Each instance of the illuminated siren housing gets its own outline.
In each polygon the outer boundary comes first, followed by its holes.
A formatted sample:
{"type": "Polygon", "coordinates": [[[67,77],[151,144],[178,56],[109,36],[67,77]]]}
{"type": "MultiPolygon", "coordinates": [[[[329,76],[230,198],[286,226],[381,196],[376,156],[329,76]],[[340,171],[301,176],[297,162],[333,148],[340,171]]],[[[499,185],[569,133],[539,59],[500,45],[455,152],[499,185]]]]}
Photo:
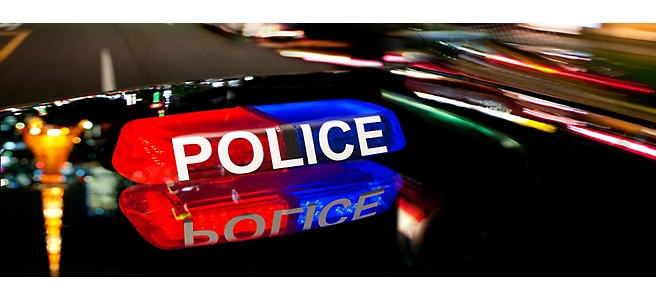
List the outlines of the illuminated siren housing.
{"type": "Polygon", "coordinates": [[[112,161],[117,172],[133,181],[141,183],[167,183],[206,178],[220,178],[232,174],[245,174],[318,164],[329,161],[342,161],[399,150],[404,147],[405,141],[397,118],[390,110],[371,103],[347,99],[243,107],[197,112],[134,120],[127,123],[121,131],[112,161]]]}
{"type": "Polygon", "coordinates": [[[300,231],[343,223],[386,212],[393,203],[403,183],[402,177],[380,164],[364,160],[352,161],[236,176],[230,178],[189,181],[171,185],[161,184],[142,184],[133,186],[125,190],[120,197],[120,208],[143,237],[154,246],[164,249],[172,249],[246,240],[250,239],[289,234],[300,231]]]}

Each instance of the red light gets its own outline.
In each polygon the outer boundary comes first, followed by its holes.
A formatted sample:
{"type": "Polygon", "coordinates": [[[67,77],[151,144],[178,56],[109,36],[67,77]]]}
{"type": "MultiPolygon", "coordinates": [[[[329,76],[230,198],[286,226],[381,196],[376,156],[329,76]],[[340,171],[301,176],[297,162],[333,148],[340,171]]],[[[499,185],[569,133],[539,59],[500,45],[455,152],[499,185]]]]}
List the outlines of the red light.
{"type": "Polygon", "coordinates": [[[42,169],[45,167],[45,163],[40,161],[38,162],[37,162],[35,166],[37,167],[35,168],[42,169]]]}
{"type": "Polygon", "coordinates": [[[568,125],[567,129],[587,137],[593,140],[625,150],[651,159],[656,160],[656,147],[655,147],[619,136],[608,134],[592,129],[568,125]]]}
{"type": "Polygon", "coordinates": [[[425,219],[441,210],[443,206],[443,196],[414,185],[409,181],[405,181],[403,186],[400,191],[397,200],[398,207],[397,214],[397,230],[405,236],[412,240],[416,238],[416,234],[421,230],[425,219]]]}
{"type": "Polygon", "coordinates": [[[130,186],[121,195],[119,201],[120,209],[137,230],[149,242],[160,249],[171,249],[200,246],[282,235],[348,222],[376,215],[389,210],[403,182],[399,175],[383,166],[369,161],[357,161],[318,165],[292,169],[250,174],[219,179],[205,179],[169,185],[163,184],[142,184],[130,186]]]}
{"type": "Polygon", "coordinates": [[[454,75],[460,75],[460,73],[454,71],[444,67],[431,63],[425,62],[427,63],[415,63],[411,64],[411,67],[419,68],[424,69],[442,72],[447,73],[454,75]]]}
{"type": "Polygon", "coordinates": [[[163,106],[163,104],[161,103],[154,103],[150,105],[150,108],[159,108],[163,106]]]}
{"type": "MultiPolygon", "coordinates": [[[[162,183],[172,181],[177,183],[179,175],[175,168],[176,162],[173,139],[185,138],[191,135],[209,140],[210,152],[208,158],[199,162],[193,162],[193,157],[201,154],[201,147],[193,143],[180,143],[181,151],[179,155],[184,156],[189,162],[186,166],[190,179],[205,177],[212,177],[219,178],[231,174],[223,166],[217,154],[219,143],[223,136],[233,131],[246,132],[255,136],[262,148],[263,160],[258,170],[272,169],[272,165],[269,145],[265,129],[278,127],[277,123],[256,115],[241,107],[237,108],[207,111],[136,120],[127,123],[121,131],[112,161],[115,168],[120,174],[133,181],[144,183],[162,183]]],[[[253,161],[254,150],[249,141],[241,138],[235,138],[228,145],[228,155],[234,164],[242,167],[253,161]]],[[[277,131],[278,145],[284,145],[282,135],[277,131]]],[[[281,158],[285,159],[285,152],[281,151],[281,158]]]]}
{"type": "MultiPolygon", "coordinates": [[[[145,239],[155,246],[164,249],[170,249],[194,246],[199,246],[210,243],[244,240],[269,236],[274,218],[274,211],[288,209],[288,203],[277,196],[261,196],[251,197],[247,194],[241,195],[244,199],[235,200],[231,193],[190,201],[181,200],[174,192],[167,189],[165,184],[153,186],[144,184],[131,187],[122,193],[120,205],[122,210],[145,239]],[[185,241],[185,229],[188,236],[189,241],[185,241]],[[258,217],[248,217],[254,214],[258,217]],[[216,240],[212,239],[216,234],[216,240]]],[[[280,221],[280,229],[283,233],[287,224],[287,215],[282,215],[280,221]]],[[[192,196],[198,197],[198,193],[192,196]]]]}
{"type": "Polygon", "coordinates": [[[398,150],[406,144],[395,114],[377,105],[350,99],[275,104],[197,112],[141,119],[128,122],[122,129],[111,161],[118,173],[131,180],[141,183],[157,183],[180,182],[205,178],[222,178],[228,176],[263,172],[333,161],[339,161],[398,150]]]}
{"type": "Polygon", "coordinates": [[[496,55],[486,54],[485,58],[531,69],[546,73],[549,73],[596,83],[640,92],[647,93],[654,93],[654,90],[646,87],[623,81],[596,75],[588,74],[583,74],[562,70],[524,62],[511,58],[496,55]]]}

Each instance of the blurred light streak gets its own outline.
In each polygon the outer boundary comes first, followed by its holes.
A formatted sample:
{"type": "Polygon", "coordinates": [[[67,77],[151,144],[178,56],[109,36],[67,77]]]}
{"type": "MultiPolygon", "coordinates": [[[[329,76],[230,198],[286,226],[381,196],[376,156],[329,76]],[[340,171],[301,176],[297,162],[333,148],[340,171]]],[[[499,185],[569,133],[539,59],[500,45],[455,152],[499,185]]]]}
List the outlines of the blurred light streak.
{"type": "Polygon", "coordinates": [[[654,130],[643,128],[639,129],[643,132],[644,132],[648,134],[656,136],[656,131],[654,130]]]}
{"type": "MultiPolygon", "coordinates": [[[[627,82],[590,74],[580,74],[562,70],[554,69],[549,67],[523,62],[515,59],[494,54],[482,54],[487,59],[505,63],[531,69],[545,73],[554,74],[596,83],[614,87],[626,89],[646,93],[654,93],[655,91],[649,88],[640,86],[627,82]]],[[[464,50],[467,48],[460,48],[464,50]]]]}
{"type": "Polygon", "coordinates": [[[529,119],[508,113],[492,110],[488,108],[469,104],[459,101],[438,96],[416,91],[413,93],[422,98],[456,106],[475,110],[492,116],[510,121],[520,125],[537,129],[545,132],[552,133],[557,132],[557,127],[552,125],[529,119]]]}
{"type": "Polygon", "coordinates": [[[322,54],[309,52],[297,51],[281,51],[279,55],[286,57],[300,58],[306,61],[328,63],[340,65],[350,66],[357,67],[382,67],[383,63],[378,61],[368,60],[354,59],[346,56],[342,56],[322,54]]]}
{"type": "Polygon", "coordinates": [[[545,55],[554,56],[574,60],[581,60],[590,61],[593,59],[570,55],[562,54],[558,53],[542,51],[543,52],[538,52],[545,55]]]}
{"type": "Polygon", "coordinates": [[[651,159],[656,160],[656,147],[637,142],[626,138],[605,133],[595,130],[568,125],[567,129],[590,138],[599,142],[619,148],[651,159]]]}
{"type": "Polygon", "coordinates": [[[405,57],[401,55],[392,55],[388,54],[383,56],[383,61],[390,62],[405,63],[412,62],[413,60],[409,58],[405,57]]]}
{"type": "Polygon", "coordinates": [[[465,47],[458,47],[458,49],[459,49],[466,52],[476,55],[481,56],[486,56],[486,54],[482,52],[472,49],[465,47]]]}
{"type": "Polygon", "coordinates": [[[472,129],[498,142],[505,148],[512,148],[523,149],[521,145],[518,142],[504,134],[490,129],[477,123],[458,116],[445,111],[420,102],[415,99],[402,95],[383,90],[381,90],[381,95],[386,98],[408,107],[412,107],[419,110],[422,114],[426,114],[431,117],[453,125],[468,129],[472,129]]]}
{"type": "Polygon", "coordinates": [[[394,74],[402,75],[415,78],[424,79],[442,79],[446,78],[442,76],[429,73],[408,69],[406,70],[391,70],[390,72],[394,74]]]}
{"type": "MultiPolygon", "coordinates": [[[[282,30],[281,25],[274,23],[247,23],[242,26],[241,32],[243,36],[248,37],[260,38],[281,37],[288,37],[293,38],[305,36],[305,32],[301,30],[282,30]]],[[[234,30],[228,25],[220,26],[220,27],[228,31],[232,32],[234,30]]]]}
{"type": "Polygon", "coordinates": [[[599,28],[601,25],[601,23],[528,23],[524,24],[519,24],[519,26],[530,29],[542,31],[579,35],[584,27],[599,28]]]}
{"type": "Polygon", "coordinates": [[[562,117],[539,111],[531,109],[523,108],[523,112],[530,115],[538,117],[544,119],[557,122],[568,125],[583,126],[584,126],[588,123],[581,121],[580,121],[565,117],[562,117]]]}
{"type": "Polygon", "coordinates": [[[319,54],[309,52],[299,51],[281,51],[279,54],[282,56],[287,57],[298,58],[302,58],[311,55],[317,55],[319,54]]]}
{"type": "Polygon", "coordinates": [[[444,67],[431,63],[414,63],[409,67],[411,67],[430,70],[434,71],[443,72],[454,75],[460,75],[460,74],[452,70],[450,70],[444,67]]]}
{"type": "Polygon", "coordinates": [[[294,31],[282,31],[268,32],[255,34],[254,37],[264,38],[279,37],[299,37],[305,35],[304,31],[298,30],[294,31]]]}
{"type": "Polygon", "coordinates": [[[516,99],[521,100],[540,105],[555,108],[561,110],[573,112],[581,114],[589,114],[586,111],[578,109],[563,105],[558,104],[548,101],[529,96],[522,94],[504,90],[501,91],[506,95],[510,96],[516,99]]]}

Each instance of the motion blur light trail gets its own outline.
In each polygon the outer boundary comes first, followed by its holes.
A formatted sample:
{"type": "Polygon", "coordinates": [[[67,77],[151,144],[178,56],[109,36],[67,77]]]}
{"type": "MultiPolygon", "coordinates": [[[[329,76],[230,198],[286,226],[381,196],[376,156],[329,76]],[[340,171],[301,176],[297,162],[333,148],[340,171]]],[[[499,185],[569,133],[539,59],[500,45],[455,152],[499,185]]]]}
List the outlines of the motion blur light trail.
{"type": "Polygon", "coordinates": [[[619,88],[641,92],[646,93],[653,93],[656,92],[652,89],[627,82],[590,74],[581,74],[547,67],[535,64],[520,61],[515,59],[493,54],[482,54],[487,59],[523,67],[539,71],[545,73],[549,73],[596,83],[619,88]]]}
{"type": "Polygon", "coordinates": [[[651,146],[618,136],[608,134],[591,129],[568,125],[567,129],[587,137],[593,140],[625,150],[651,159],[656,160],[656,147],[651,146]]]}
{"type": "Polygon", "coordinates": [[[382,67],[383,63],[379,61],[356,59],[345,56],[330,55],[317,53],[298,51],[281,51],[280,55],[285,57],[300,58],[306,61],[328,63],[356,67],[382,67]]]}
{"type": "Polygon", "coordinates": [[[456,106],[475,110],[486,114],[528,127],[534,128],[545,132],[552,133],[557,132],[557,127],[550,124],[545,123],[522,117],[508,113],[492,110],[488,108],[469,104],[459,101],[438,96],[415,91],[416,95],[422,98],[456,106]]]}

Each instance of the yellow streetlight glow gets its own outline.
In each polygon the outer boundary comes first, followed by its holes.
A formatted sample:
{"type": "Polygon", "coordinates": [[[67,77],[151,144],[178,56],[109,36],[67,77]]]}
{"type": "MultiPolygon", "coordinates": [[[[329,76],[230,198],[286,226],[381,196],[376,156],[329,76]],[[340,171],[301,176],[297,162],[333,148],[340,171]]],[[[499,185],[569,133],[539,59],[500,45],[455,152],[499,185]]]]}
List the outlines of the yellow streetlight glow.
{"type": "Polygon", "coordinates": [[[67,178],[61,174],[61,170],[68,162],[68,157],[74,145],[82,140],[78,136],[86,129],[94,127],[91,122],[84,120],[71,127],[59,127],[52,125],[46,125],[44,121],[36,116],[27,121],[27,125],[22,123],[17,123],[16,128],[22,135],[24,142],[32,152],[38,162],[37,166],[44,172],[41,176],[42,192],[42,208],[46,233],[45,241],[48,254],[51,276],[59,276],[62,240],[61,231],[63,212],[63,201],[64,189],[62,183],[67,178]]]}

